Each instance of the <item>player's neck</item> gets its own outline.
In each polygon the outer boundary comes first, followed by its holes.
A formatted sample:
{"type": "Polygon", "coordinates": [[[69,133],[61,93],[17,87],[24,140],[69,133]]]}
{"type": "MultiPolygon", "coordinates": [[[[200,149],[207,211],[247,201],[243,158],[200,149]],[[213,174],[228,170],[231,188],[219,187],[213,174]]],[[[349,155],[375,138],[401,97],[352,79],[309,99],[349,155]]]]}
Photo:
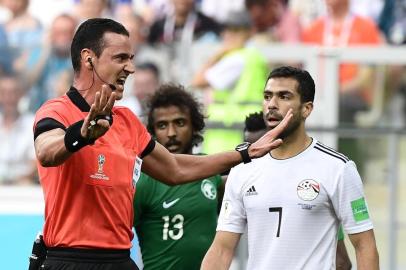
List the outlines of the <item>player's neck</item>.
{"type": "Polygon", "coordinates": [[[95,95],[99,88],[101,92],[101,85],[96,81],[92,81],[91,79],[78,77],[74,79],[73,85],[78,91],[90,106],[92,104],[94,103],[95,95]]]}
{"type": "Polygon", "coordinates": [[[348,16],[349,10],[349,6],[347,5],[342,5],[330,10],[329,14],[330,14],[331,19],[337,24],[339,24],[343,21],[344,21],[347,16],[348,16]]]}
{"type": "Polygon", "coordinates": [[[303,126],[298,128],[298,129],[287,137],[283,139],[283,144],[279,147],[278,148],[271,151],[271,154],[273,158],[278,159],[287,159],[295,156],[301,153],[302,152],[311,144],[312,140],[305,131],[303,126]]]}

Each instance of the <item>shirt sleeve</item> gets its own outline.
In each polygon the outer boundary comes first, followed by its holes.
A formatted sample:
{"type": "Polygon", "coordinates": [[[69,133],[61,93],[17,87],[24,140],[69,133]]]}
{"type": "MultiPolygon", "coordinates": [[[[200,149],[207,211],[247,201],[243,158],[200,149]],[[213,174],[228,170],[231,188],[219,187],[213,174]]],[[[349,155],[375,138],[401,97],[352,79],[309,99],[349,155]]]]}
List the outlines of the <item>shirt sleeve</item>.
{"type": "Polygon", "coordinates": [[[240,183],[239,179],[240,175],[234,167],[230,172],[230,173],[227,179],[222,205],[220,213],[218,220],[217,231],[226,231],[236,233],[244,233],[246,226],[246,213],[243,202],[243,197],[242,188],[239,183],[240,183]]]}
{"type": "Polygon", "coordinates": [[[134,202],[133,200],[134,208],[134,228],[135,228],[139,225],[142,218],[143,213],[147,198],[146,195],[151,191],[148,191],[148,176],[142,173],[136,185],[136,190],[134,194],[134,202]]]}
{"type": "Polygon", "coordinates": [[[60,102],[56,101],[52,100],[54,101],[49,101],[44,104],[36,113],[34,123],[34,130],[35,130],[37,123],[44,119],[48,118],[51,119],[55,120],[65,127],[67,127],[70,125],[66,118],[61,115],[58,111],[66,108],[60,102]]]}
{"type": "MultiPolygon", "coordinates": [[[[135,114],[129,109],[120,105],[118,109],[117,106],[113,112],[120,113],[124,114],[125,122],[126,127],[130,128],[130,133],[134,139],[133,142],[134,142],[133,146],[138,156],[144,156],[149,153],[144,152],[150,143],[153,145],[149,147],[153,147],[155,146],[154,142],[151,142],[151,136],[148,132],[146,128],[135,114]]],[[[150,152],[154,149],[152,148],[149,152],[150,152]]]]}
{"type": "Polygon", "coordinates": [[[222,179],[220,175],[215,175],[214,178],[215,184],[217,189],[221,186],[222,182],[222,179]]]}
{"type": "Polygon", "coordinates": [[[340,220],[344,230],[348,234],[353,234],[363,232],[374,228],[369,215],[368,207],[363,188],[361,179],[354,162],[350,161],[344,165],[341,175],[339,175],[337,182],[337,188],[332,198],[333,205],[338,217],[340,220]]]}

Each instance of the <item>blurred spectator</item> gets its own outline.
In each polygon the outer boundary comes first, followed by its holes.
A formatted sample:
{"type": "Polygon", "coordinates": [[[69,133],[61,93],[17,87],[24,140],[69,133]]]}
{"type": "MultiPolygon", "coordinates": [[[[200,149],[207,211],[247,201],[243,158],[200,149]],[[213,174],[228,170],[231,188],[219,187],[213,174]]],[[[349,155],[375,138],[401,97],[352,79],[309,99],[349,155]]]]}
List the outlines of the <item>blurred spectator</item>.
{"type": "MultiPolygon", "coordinates": [[[[343,47],[358,45],[379,45],[382,41],[379,30],[372,20],[350,13],[350,0],[325,0],[327,8],[327,15],[318,19],[303,32],[303,42],[326,46],[343,47]]],[[[368,67],[361,67],[356,64],[348,63],[340,65],[340,72],[339,76],[340,86],[340,121],[344,123],[353,123],[356,112],[367,109],[371,101],[372,96],[373,70],[368,67]]]]}
{"type": "Polygon", "coordinates": [[[112,7],[115,19],[119,21],[121,20],[121,18],[127,17],[133,14],[134,12],[132,4],[132,0],[115,0],[110,2],[112,2],[112,7]]]}
{"type": "MultiPolygon", "coordinates": [[[[303,34],[303,41],[309,43],[337,47],[346,47],[360,45],[379,45],[382,41],[379,30],[372,19],[359,16],[350,12],[350,0],[325,0],[327,9],[327,15],[316,20],[303,34]]],[[[340,65],[339,74],[339,123],[342,125],[354,125],[357,113],[368,110],[372,102],[374,87],[374,71],[372,67],[366,66],[361,66],[354,63],[344,63],[340,65]]],[[[357,167],[362,175],[363,173],[365,159],[363,149],[357,139],[345,138],[340,138],[338,142],[338,147],[339,151],[344,153],[357,163],[357,167]]]]}
{"type": "Polygon", "coordinates": [[[55,97],[55,82],[60,73],[71,69],[70,45],[73,38],[74,32],[77,26],[77,22],[75,18],[67,14],[61,14],[54,19],[51,25],[48,38],[41,48],[36,48],[30,56],[26,65],[25,76],[29,88],[31,88],[30,93],[30,109],[34,111],[38,109],[40,105],[50,98],[55,97]]]}
{"type": "Polygon", "coordinates": [[[58,97],[62,96],[63,95],[69,90],[71,85],[72,85],[73,79],[73,73],[71,69],[66,69],[68,70],[64,70],[58,73],[55,78],[55,83],[54,92],[53,96],[58,97]]]}
{"type": "Polygon", "coordinates": [[[129,32],[130,34],[130,40],[132,45],[134,49],[135,54],[138,54],[141,49],[145,45],[148,34],[148,27],[143,19],[140,15],[133,13],[130,14],[125,15],[127,16],[121,16],[119,20],[126,28],[129,32]]]}
{"type": "Polygon", "coordinates": [[[17,47],[37,45],[41,39],[41,25],[38,19],[32,16],[28,11],[29,0],[2,0],[2,4],[11,11],[11,18],[5,23],[5,27],[8,37],[9,45],[17,47]]]}
{"type": "Polygon", "coordinates": [[[379,25],[382,30],[386,36],[389,43],[399,45],[406,44],[406,1],[402,0],[386,0],[379,21],[379,25]]]}
{"type": "Polygon", "coordinates": [[[75,16],[79,23],[80,23],[90,18],[111,17],[112,17],[108,4],[108,0],[75,0],[75,5],[73,11],[73,15],[75,16]]]}
{"type": "Polygon", "coordinates": [[[133,82],[131,94],[130,96],[126,96],[119,104],[125,106],[129,108],[145,123],[145,115],[149,98],[155,93],[159,86],[160,82],[160,72],[158,68],[154,63],[150,62],[145,62],[140,64],[136,65],[135,74],[133,78],[133,82]]]}
{"type": "Polygon", "coordinates": [[[385,0],[351,0],[350,3],[350,9],[351,13],[365,17],[371,18],[376,23],[378,22],[380,14],[381,14],[384,4],[385,0]]]}
{"type": "Polygon", "coordinates": [[[212,40],[218,36],[222,27],[212,19],[204,15],[195,9],[195,0],[172,0],[173,8],[165,17],[154,22],[150,29],[148,40],[149,44],[160,44],[158,43],[171,44],[177,42],[184,44],[191,44],[192,41],[201,40],[205,38],[212,40]]]}
{"type": "Polygon", "coordinates": [[[133,2],[132,0],[133,6],[133,10],[134,10],[143,17],[143,18],[148,26],[152,25],[154,21],[155,21],[164,17],[169,11],[171,7],[170,1],[166,0],[134,0],[133,2]]]}
{"type": "Polygon", "coordinates": [[[17,50],[17,55],[13,64],[13,69],[16,71],[21,71],[24,67],[25,62],[30,50],[41,43],[42,35],[42,27],[39,20],[31,15],[28,11],[29,0],[2,0],[2,4],[11,11],[11,17],[4,25],[8,40],[9,46],[17,50]]]}
{"type": "Polygon", "coordinates": [[[3,1],[5,0],[0,0],[0,24],[4,24],[6,22],[12,17],[12,13],[11,12],[8,8],[4,6],[3,1]]]}
{"type": "Polygon", "coordinates": [[[2,25],[0,23],[0,76],[3,74],[8,74],[12,72],[12,61],[11,51],[8,44],[7,36],[2,25]]]}
{"type": "MultiPolygon", "coordinates": [[[[201,69],[195,76],[192,83],[193,87],[208,87],[215,91],[210,91],[211,95],[205,102],[208,106],[208,116],[210,121],[223,123],[227,127],[237,123],[241,124],[246,115],[260,109],[259,101],[262,100],[264,86],[268,70],[265,57],[256,49],[246,45],[250,37],[250,30],[251,26],[249,14],[241,12],[231,14],[225,23],[225,27],[222,35],[223,39],[219,52],[212,57],[201,69]]],[[[203,143],[203,152],[210,153],[232,149],[232,145],[241,143],[242,139],[242,133],[237,131],[228,129],[213,129],[207,128],[205,134],[205,139],[203,143]]]]}
{"type": "Polygon", "coordinates": [[[202,13],[214,19],[219,23],[223,23],[227,20],[230,13],[240,12],[244,10],[245,8],[244,4],[244,0],[232,0],[234,1],[226,0],[201,0],[200,9],[202,13]]]}
{"type": "Polygon", "coordinates": [[[62,13],[71,12],[74,5],[74,0],[30,0],[30,4],[28,8],[29,12],[35,17],[40,20],[41,23],[44,28],[48,28],[51,24],[55,17],[62,13]]]}
{"type": "Polygon", "coordinates": [[[245,5],[250,14],[252,19],[257,40],[262,40],[265,42],[279,42],[294,43],[300,41],[301,29],[299,19],[288,9],[288,0],[245,0],[245,5]]]}
{"type": "Polygon", "coordinates": [[[34,119],[33,115],[20,112],[18,109],[18,104],[24,93],[24,91],[20,83],[19,79],[10,75],[0,78],[0,163],[0,184],[31,184],[35,183],[36,167],[35,151],[33,145],[32,128],[34,119]]]}
{"type": "Polygon", "coordinates": [[[309,26],[309,24],[322,15],[325,15],[326,11],[325,4],[324,0],[290,0],[289,3],[289,8],[294,15],[298,17],[300,22],[301,26],[305,28],[309,26]]]}

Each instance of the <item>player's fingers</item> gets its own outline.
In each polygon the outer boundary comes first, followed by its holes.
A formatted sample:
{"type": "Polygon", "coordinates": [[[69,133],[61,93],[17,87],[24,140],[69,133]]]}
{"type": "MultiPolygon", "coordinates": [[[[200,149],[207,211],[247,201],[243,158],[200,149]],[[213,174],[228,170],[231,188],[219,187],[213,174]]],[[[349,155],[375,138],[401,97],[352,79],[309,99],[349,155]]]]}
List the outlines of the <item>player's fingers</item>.
{"type": "Polygon", "coordinates": [[[280,133],[288,126],[289,122],[293,116],[292,109],[289,109],[287,113],[280,123],[274,128],[273,128],[271,132],[274,138],[277,138],[280,133]]]}

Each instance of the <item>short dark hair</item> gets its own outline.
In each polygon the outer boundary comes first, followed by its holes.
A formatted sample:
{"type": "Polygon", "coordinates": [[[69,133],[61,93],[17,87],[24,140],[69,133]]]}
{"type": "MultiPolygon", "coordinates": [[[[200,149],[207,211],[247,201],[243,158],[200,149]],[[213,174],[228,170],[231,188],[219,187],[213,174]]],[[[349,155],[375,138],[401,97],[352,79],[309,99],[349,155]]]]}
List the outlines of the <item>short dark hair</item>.
{"type": "Polygon", "coordinates": [[[160,75],[160,71],[157,65],[152,62],[144,62],[136,65],[136,69],[138,70],[149,71],[153,73],[158,80],[159,80],[160,75]]]}
{"type": "Polygon", "coordinates": [[[254,6],[264,6],[271,0],[245,0],[245,5],[246,9],[249,9],[253,7],[254,6]]]}
{"type": "Polygon", "coordinates": [[[292,78],[296,80],[299,84],[298,91],[301,97],[301,103],[305,102],[314,101],[315,89],[315,84],[313,79],[309,73],[305,70],[289,66],[284,66],[274,69],[269,75],[267,81],[272,78],[292,78]]]}
{"type": "Polygon", "coordinates": [[[129,38],[129,33],[123,25],[111,19],[103,18],[93,18],[85,21],[79,26],[73,38],[71,46],[71,53],[72,65],[75,72],[80,71],[80,62],[81,58],[80,54],[83,48],[87,48],[93,51],[98,58],[100,56],[103,50],[105,45],[103,39],[105,33],[110,32],[128,36],[129,38]]]}
{"type": "MultiPolygon", "coordinates": [[[[264,6],[273,0],[245,0],[245,5],[246,9],[249,9],[253,7],[254,6],[264,6]]],[[[289,0],[280,0],[283,5],[286,6],[289,4],[289,0]]]]}
{"type": "Polygon", "coordinates": [[[244,131],[253,132],[254,132],[267,129],[263,116],[263,112],[261,111],[259,112],[252,113],[247,116],[246,115],[245,122],[244,131]]]}
{"type": "Polygon", "coordinates": [[[184,86],[173,84],[162,84],[151,98],[149,102],[148,119],[147,128],[150,133],[155,137],[154,122],[153,113],[156,108],[175,106],[179,108],[180,110],[185,111],[187,110],[190,114],[191,122],[193,130],[192,141],[192,145],[195,146],[202,142],[203,138],[202,133],[205,126],[205,122],[204,121],[205,117],[202,112],[203,108],[202,104],[198,102],[192,94],[185,90],[184,86]]]}

